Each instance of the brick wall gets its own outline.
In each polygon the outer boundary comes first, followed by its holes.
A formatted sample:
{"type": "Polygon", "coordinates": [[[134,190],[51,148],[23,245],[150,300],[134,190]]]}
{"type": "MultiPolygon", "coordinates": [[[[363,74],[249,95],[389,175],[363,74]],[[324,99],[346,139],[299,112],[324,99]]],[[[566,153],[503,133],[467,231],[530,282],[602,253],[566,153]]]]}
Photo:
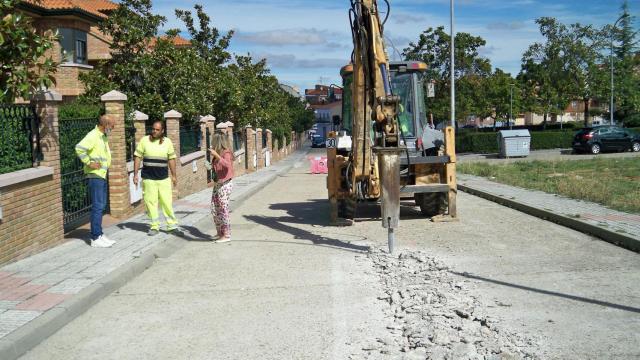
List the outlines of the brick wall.
{"type": "Polygon", "coordinates": [[[61,100],[60,94],[53,92],[48,92],[37,96],[35,102],[41,121],[40,133],[43,158],[39,167],[1,175],[2,183],[8,184],[12,177],[16,182],[7,186],[0,186],[0,203],[3,209],[3,217],[0,221],[0,265],[15,261],[36,253],[63,242],[63,219],[61,193],[58,136],[58,124],[57,105],[61,100]],[[35,178],[26,181],[30,176],[35,178]]]}
{"type": "MultiPolygon", "coordinates": [[[[184,155],[180,154],[180,139],[179,134],[180,122],[182,115],[174,110],[165,113],[166,129],[166,133],[173,143],[176,152],[178,156],[176,160],[176,169],[178,176],[178,187],[173,189],[174,194],[174,198],[181,198],[203,189],[207,188],[207,178],[206,169],[204,165],[205,158],[205,154],[202,146],[200,151],[190,154],[184,155]],[[197,169],[194,172],[194,163],[197,169]]],[[[204,136],[202,140],[204,144],[204,136]]]]}
{"type": "MultiPolygon", "coordinates": [[[[57,107],[63,97],[58,93],[51,91],[38,96],[35,100],[41,120],[41,145],[44,157],[40,167],[7,174],[0,174],[0,204],[4,215],[0,221],[0,265],[15,261],[37,253],[63,242],[63,217],[60,170],[59,137],[57,107]]],[[[143,209],[142,202],[130,204],[128,176],[132,167],[125,162],[124,139],[124,95],[113,91],[102,96],[107,115],[116,119],[116,126],[110,138],[113,160],[109,175],[110,192],[109,197],[112,217],[125,218],[143,209]]],[[[206,143],[203,138],[201,150],[193,154],[180,156],[179,124],[181,115],[173,110],[166,114],[167,135],[172,141],[178,153],[177,165],[178,187],[173,191],[176,198],[184,197],[207,188],[207,176],[204,164],[206,143]],[[195,162],[197,170],[192,169],[195,162]]],[[[238,177],[246,173],[247,162],[243,154],[249,152],[253,154],[255,143],[254,130],[249,127],[244,129],[244,134],[249,137],[245,142],[245,148],[239,153],[234,162],[234,176],[238,177]]],[[[144,120],[136,122],[137,138],[144,136],[144,120]]],[[[286,146],[279,155],[273,154],[273,162],[284,157],[286,146]]],[[[228,126],[226,131],[231,136],[234,126],[228,126]]],[[[268,145],[270,149],[272,141],[275,148],[277,139],[272,139],[268,145]]]]}
{"type": "Polygon", "coordinates": [[[256,132],[256,142],[255,147],[256,145],[257,165],[257,169],[265,168],[264,167],[264,162],[263,143],[262,137],[263,135],[263,131],[260,127],[255,130],[256,132]]]}
{"type": "Polygon", "coordinates": [[[100,60],[105,60],[111,58],[109,40],[105,35],[100,32],[97,26],[92,26],[90,32],[87,36],[87,43],[88,59],[90,64],[94,65],[100,60]]]}

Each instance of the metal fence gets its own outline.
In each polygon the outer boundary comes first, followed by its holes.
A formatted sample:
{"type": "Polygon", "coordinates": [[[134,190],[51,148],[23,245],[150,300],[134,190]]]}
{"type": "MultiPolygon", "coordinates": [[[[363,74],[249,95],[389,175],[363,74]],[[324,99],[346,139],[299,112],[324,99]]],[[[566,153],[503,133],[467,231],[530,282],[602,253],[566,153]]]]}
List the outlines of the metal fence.
{"type": "MultiPolygon", "coordinates": [[[[210,149],[212,145],[211,142],[211,136],[209,127],[206,127],[205,131],[206,137],[206,148],[210,149]]],[[[207,171],[207,183],[210,183],[213,179],[214,178],[213,173],[214,172],[213,167],[211,170],[207,171]]],[[[211,154],[207,149],[206,153],[206,160],[210,162],[211,162],[211,154]]]]}
{"type": "Polygon", "coordinates": [[[180,157],[200,150],[201,148],[202,135],[200,125],[185,125],[180,127],[180,157]]]}
{"type": "Polygon", "coordinates": [[[34,107],[29,105],[0,104],[0,174],[2,174],[38,166],[42,156],[40,149],[39,127],[40,123],[34,107]]]}
{"type": "Polygon", "coordinates": [[[91,201],[88,190],[88,186],[83,171],[83,165],[77,157],[75,151],[75,145],[81,141],[87,133],[94,129],[98,122],[98,118],[77,118],[75,119],[60,119],[59,123],[60,143],[61,182],[64,220],[64,228],[65,232],[70,230],[86,222],[90,218],[91,205],[91,201]]]}
{"type": "Polygon", "coordinates": [[[126,154],[126,161],[128,162],[133,160],[133,155],[135,151],[136,145],[136,130],[134,124],[126,124],[125,127],[126,154]]]}
{"type": "MultiPolygon", "coordinates": [[[[268,140],[268,135],[266,130],[265,129],[262,133],[262,147],[264,150],[267,146],[268,140]]],[[[270,148],[269,150],[271,150],[270,148]]]]}
{"type": "Polygon", "coordinates": [[[233,132],[233,146],[234,152],[244,148],[244,146],[242,132],[238,131],[234,131],[236,132],[233,132]]]}

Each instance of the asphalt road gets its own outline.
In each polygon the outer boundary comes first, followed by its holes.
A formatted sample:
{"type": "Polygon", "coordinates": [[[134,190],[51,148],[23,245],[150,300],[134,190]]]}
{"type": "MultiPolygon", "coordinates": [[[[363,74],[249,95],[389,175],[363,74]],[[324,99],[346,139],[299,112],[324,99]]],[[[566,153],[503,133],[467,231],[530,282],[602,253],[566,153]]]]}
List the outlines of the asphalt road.
{"type": "MultiPolygon", "coordinates": [[[[591,237],[461,192],[458,197],[459,223],[432,223],[421,217],[414,206],[403,207],[395,257],[385,257],[386,231],[381,226],[376,205],[358,207],[358,222],[347,228],[329,227],[325,176],[308,174],[308,164],[300,164],[241,205],[232,215],[232,243],[191,242],[168,258],[158,259],[156,264],[25,355],[22,359],[325,359],[370,358],[399,359],[472,357],[492,349],[485,358],[602,359],[638,359],[640,348],[640,256],[591,237]],[[426,347],[414,349],[407,344],[408,328],[428,328],[435,322],[443,325],[422,341],[426,347]],[[404,296],[421,286],[423,296],[411,297],[418,304],[397,306],[404,296]],[[478,339],[460,335],[468,324],[478,328],[478,339]],[[409,317],[410,310],[418,306],[421,316],[409,317]],[[434,287],[427,295],[424,284],[434,287]]],[[[203,231],[212,231],[211,223],[200,224],[203,231]]]]}

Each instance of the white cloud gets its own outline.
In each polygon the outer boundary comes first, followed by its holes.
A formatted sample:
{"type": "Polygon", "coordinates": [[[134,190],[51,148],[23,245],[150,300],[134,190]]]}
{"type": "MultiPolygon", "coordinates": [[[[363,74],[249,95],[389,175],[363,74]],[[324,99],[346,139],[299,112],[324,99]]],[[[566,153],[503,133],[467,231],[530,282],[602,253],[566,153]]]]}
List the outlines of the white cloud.
{"type": "Polygon", "coordinates": [[[237,35],[237,39],[243,41],[260,45],[274,46],[295,45],[307,46],[314,45],[324,45],[328,44],[330,39],[334,38],[336,34],[331,34],[324,30],[320,30],[313,28],[309,29],[293,29],[273,30],[251,33],[240,33],[237,35]]]}
{"type": "Polygon", "coordinates": [[[256,58],[266,58],[269,66],[276,69],[313,69],[317,68],[322,69],[334,69],[337,74],[340,68],[348,63],[348,58],[314,58],[310,59],[300,58],[293,54],[284,54],[266,53],[257,55],[256,58]]]}

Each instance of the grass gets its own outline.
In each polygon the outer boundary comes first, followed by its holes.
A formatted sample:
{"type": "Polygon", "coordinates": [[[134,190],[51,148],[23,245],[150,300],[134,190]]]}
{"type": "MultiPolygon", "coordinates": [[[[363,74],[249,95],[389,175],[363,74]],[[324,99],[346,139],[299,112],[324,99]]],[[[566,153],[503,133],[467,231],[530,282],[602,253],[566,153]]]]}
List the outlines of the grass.
{"type": "Polygon", "coordinates": [[[597,159],[565,161],[544,161],[518,162],[501,165],[491,165],[487,163],[470,163],[456,164],[459,172],[485,177],[497,182],[529,189],[534,189],[575,199],[589,201],[604,205],[616,210],[633,213],[640,213],[640,157],[619,159],[603,158],[597,159]]]}

